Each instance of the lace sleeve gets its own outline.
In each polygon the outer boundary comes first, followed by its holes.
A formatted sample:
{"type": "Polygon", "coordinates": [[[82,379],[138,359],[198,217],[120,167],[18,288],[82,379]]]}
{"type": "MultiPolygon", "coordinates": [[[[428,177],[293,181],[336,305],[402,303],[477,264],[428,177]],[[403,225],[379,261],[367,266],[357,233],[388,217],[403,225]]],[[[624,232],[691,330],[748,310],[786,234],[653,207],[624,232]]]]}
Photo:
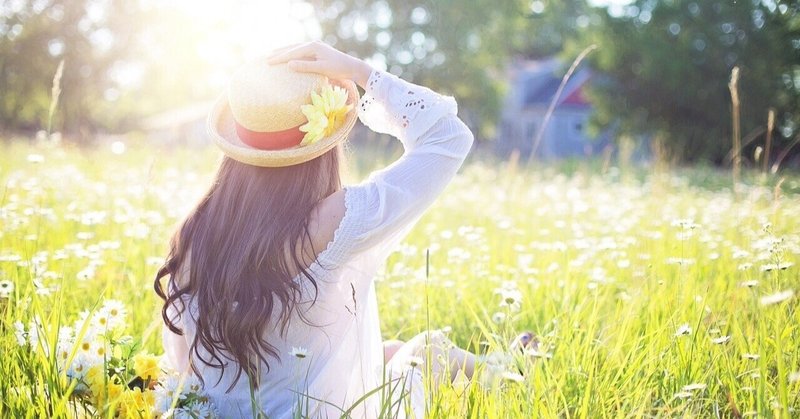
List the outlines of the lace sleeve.
{"type": "Polygon", "coordinates": [[[407,82],[389,73],[378,71],[373,71],[367,83],[365,94],[361,99],[359,105],[359,117],[362,123],[374,131],[391,135],[399,139],[403,144],[406,150],[413,149],[417,140],[439,120],[447,114],[457,115],[457,105],[454,98],[438,94],[427,88],[407,82]]]}

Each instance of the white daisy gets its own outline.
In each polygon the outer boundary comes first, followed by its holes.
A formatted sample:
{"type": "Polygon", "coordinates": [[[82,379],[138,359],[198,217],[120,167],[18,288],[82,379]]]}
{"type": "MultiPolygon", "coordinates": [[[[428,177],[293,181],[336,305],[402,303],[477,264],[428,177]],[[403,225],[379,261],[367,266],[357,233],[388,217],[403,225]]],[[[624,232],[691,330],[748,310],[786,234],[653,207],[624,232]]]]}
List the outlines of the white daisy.
{"type": "Polygon", "coordinates": [[[303,359],[311,355],[307,348],[299,347],[292,347],[292,349],[289,354],[299,359],[303,359]]]}
{"type": "Polygon", "coordinates": [[[74,346],[74,339],[71,333],[71,328],[63,327],[59,331],[59,337],[56,346],[56,359],[59,371],[63,371],[65,364],[73,350],[74,346]]]}
{"type": "Polygon", "coordinates": [[[15,287],[14,283],[8,280],[4,280],[0,281],[0,298],[8,298],[13,292],[15,287]]]}
{"type": "Polygon", "coordinates": [[[681,336],[688,335],[692,333],[692,330],[688,323],[685,323],[678,328],[675,334],[675,336],[681,336]]]}
{"type": "Polygon", "coordinates": [[[175,374],[163,374],[159,377],[158,388],[162,389],[166,392],[170,394],[176,392],[181,384],[181,380],[179,375],[175,374]]]}
{"type": "Polygon", "coordinates": [[[83,281],[87,280],[92,279],[95,277],[95,272],[94,268],[90,267],[88,267],[78,272],[76,276],[78,280],[83,281]]]}
{"type": "Polygon", "coordinates": [[[685,385],[682,389],[682,391],[688,392],[692,391],[696,391],[700,390],[701,391],[706,389],[707,385],[703,383],[690,383],[692,384],[685,385]]]}
{"type": "Polygon", "coordinates": [[[39,344],[39,337],[42,330],[42,326],[40,318],[38,316],[29,322],[28,327],[28,338],[31,348],[37,348],[39,344]]]}
{"type": "Polygon", "coordinates": [[[519,306],[522,300],[522,293],[518,289],[514,288],[502,288],[495,291],[501,296],[501,306],[519,306]]]}
{"type": "Polygon", "coordinates": [[[73,359],[68,368],[66,374],[68,377],[76,379],[80,381],[84,378],[89,369],[91,368],[92,364],[88,355],[80,353],[78,353],[73,359]]]}
{"type": "Polygon", "coordinates": [[[722,336],[717,338],[711,339],[711,342],[714,344],[724,344],[730,341],[731,340],[731,336],[722,336]]]}
{"type": "Polygon", "coordinates": [[[212,408],[208,402],[197,402],[187,407],[189,411],[195,418],[199,418],[203,419],[212,418],[212,408]]]}
{"type": "Polygon", "coordinates": [[[424,359],[420,357],[414,356],[408,356],[404,361],[405,364],[413,368],[420,366],[424,364],[424,359]]]}
{"type": "Polygon", "coordinates": [[[531,357],[547,359],[551,359],[553,356],[553,354],[549,352],[541,352],[534,348],[527,348],[524,350],[524,354],[531,357]]]}
{"type": "Polygon", "coordinates": [[[180,398],[183,399],[187,398],[191,394],[195,394],[199,395],[202,394],[203,387],[198,377],[193,374],[189,374],[183,382],[183,386],[181,389],[181,393],[180,398]]]}
{"type": "Polygon", "coordinates": [[[170,409],[173,404],[175,395],[174,392],[169,392],[162,387],[158,386],[153,392],[154,397],[153,412],[157,415],[164,415],[164,417],[169,417],[165,413],[170,410],[170,409]]]}
{"type": "Polygon", "coordinates": [[[125,305],[121,302],[117,300],[106,300],[102,308],[100,309],[100,313],[107,317],[108,321],[109,328],[115,328],[123,324],[126,313],[127,315],[125,305]]]}
{"type": "Polygon", "coordinates": [[[196,419],[190,412],[188,409],[182,408],[177,408],[172,411],[172,415],[171,416],[167,415],[167,417],[171,417],[173,419],[196,419]]]}
{"type": "Polygon", "coordinates": [[[773,264],[766,264],[761,266],[761,271],[766,272],[768,272],[776,270],[785,270],[794,265],[792,264],[794,263],[786,262],[781,262],[783,263],[773,264]]]}
{"type": "Polygon", "coordinates": [[[790,299],[794,296],[794,290],[787,290],[785,291],[779,292],[771,295],[765,296],[760,299],[760,304],[765,306],[777,304],[786,301],[790,299]]]}
{"type": "Polygon", "coordinates": [[[760,356],[759,354],[754,354],[746,353],[742,355],[743,360],[744,359],[751,360],[757,360],[761,357],[760,356]]]}
{"type": "Polygon", "coordinates": [[[27,346],[27,335],[25,331],[24,324],[20,321],[15,321],[14,323],[15,333],[15,337],[17,342],[19,346],[27,346]]]}
{"type": "Polygon", "coordinates": [[[524,376],[518,373],[508,371],[504,371],[502,375],[502,378],[507,381],[517,382],[517,383],[525,381],[524,380],[524,376]]]}
{"type": "Polygon", "coordinates": [[[506,319],[506,314],[501,312],[497,312],[492,315],[492,321],[499,324],[504,322],[506,319]]]}

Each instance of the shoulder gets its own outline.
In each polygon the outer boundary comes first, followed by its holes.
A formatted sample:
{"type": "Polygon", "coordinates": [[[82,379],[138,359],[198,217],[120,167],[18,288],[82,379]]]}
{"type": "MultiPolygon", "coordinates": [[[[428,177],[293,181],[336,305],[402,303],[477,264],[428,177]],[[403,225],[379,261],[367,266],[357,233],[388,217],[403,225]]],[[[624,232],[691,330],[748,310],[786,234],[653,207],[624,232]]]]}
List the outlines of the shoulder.
{"type": "Polygon", "coordinates": [[[308,226],[311,237],[311,249],[306,248],[304,253],[310,257],[312,262],[323,251],[327,248],[328,244],[333,241],[336,231],[341,223],[346,211],[345,198],[345,189],[340,189],[319,202],[309,216],[309,222],[308,226]]]}

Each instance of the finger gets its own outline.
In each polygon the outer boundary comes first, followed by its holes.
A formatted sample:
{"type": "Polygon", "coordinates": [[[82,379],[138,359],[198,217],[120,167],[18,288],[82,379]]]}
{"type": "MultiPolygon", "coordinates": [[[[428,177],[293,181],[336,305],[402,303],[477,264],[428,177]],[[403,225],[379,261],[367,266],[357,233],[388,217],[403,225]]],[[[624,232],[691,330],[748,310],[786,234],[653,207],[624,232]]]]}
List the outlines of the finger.
{"type": "Polygon", "coordinates": [[[306,43],[278,54],[268,59],[268,64],[275,64],[284,63],[293,60],[305,58],[312,58],[316,57],[316,45],[313,43],[306,43]]]}
{"type": "Polygon", "coordinates": [[[288,62],[288,67],[294,71],[308,73],[313,73],[324,74],[324,72],[326,67],[323,61],[292,60],[288,62]]]}
{"type": "Polygon", "coordinates": [[[271,51],[267,54],[267,58],[269,59],[277,56],[288,51],[303,45],[303,43],[294,43],[292,44],[277,48],[271,51]]]}

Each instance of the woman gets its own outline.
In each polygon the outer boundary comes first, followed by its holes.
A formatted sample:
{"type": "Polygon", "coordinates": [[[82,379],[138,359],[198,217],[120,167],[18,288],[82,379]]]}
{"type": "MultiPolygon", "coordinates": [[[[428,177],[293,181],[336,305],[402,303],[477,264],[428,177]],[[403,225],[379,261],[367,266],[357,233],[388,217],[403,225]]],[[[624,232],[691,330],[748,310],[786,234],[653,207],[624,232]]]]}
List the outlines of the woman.
{"type": "Polygon", "coordinates": [[[458,117],[455,100],[404,81],[317,41],[280,50],[263,62],[254,64],[234,75],[228,95],[220,100],[209,118],[211,135],[225,154],[213,186],[173,236],[169,257],[155,280],[155,289],[164,300],[164,347],[170,361],[178,370],[194,372],[204,383],[206,392],[224,417],[338,417],[353,406],[351,417],[404,416],[407,408],[420,418],[424,413],[421,372],[430,370],[435,380],[450,379],[457,370],[471,377],[475,357],[451,344],[440,332],[422,334],[406,342],[382,342],[373,279],[375,272],[398,243],[453,178],[471,148],[474,137],[458,117]],[[357,116],[371,130],[396,136],[406,149],[401,158],[357,185],[340,187],[340,148],[357,116]],[[429,355],[449,358],[449,365],[426,361],[429,355]],[[326,87],[323,75],[345,90],[326,87]],[[297,102],[300,96],[308,103],[308,90],[314,91],[312,104],[297,102]],[[353,81],[366,91],[360,101],[353,81]],[[301,108],[306,118],[292,114],[301,108]]]}

